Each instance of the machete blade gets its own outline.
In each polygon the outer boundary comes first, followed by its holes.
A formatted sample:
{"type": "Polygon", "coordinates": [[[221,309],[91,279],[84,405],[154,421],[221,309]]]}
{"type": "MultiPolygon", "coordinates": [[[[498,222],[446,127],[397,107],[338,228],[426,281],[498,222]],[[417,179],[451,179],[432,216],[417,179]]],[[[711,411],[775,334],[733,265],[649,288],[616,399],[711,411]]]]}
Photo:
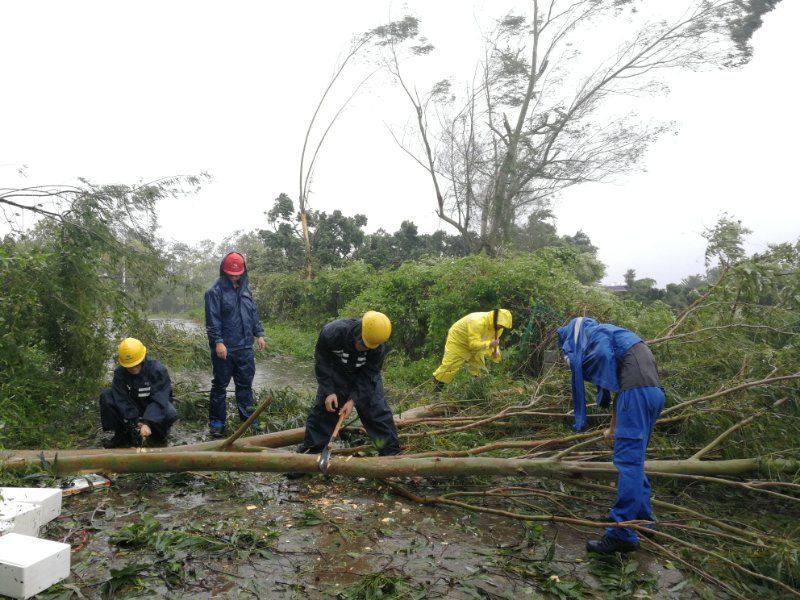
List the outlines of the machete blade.
{"type": "Polygon", "coordinates": [[[330,456],[331,451],[330,446],[326,446],[322,452],[318,461],[318,466],[321,472],[326,475],[328,474],[328,468],[330,456]]]}

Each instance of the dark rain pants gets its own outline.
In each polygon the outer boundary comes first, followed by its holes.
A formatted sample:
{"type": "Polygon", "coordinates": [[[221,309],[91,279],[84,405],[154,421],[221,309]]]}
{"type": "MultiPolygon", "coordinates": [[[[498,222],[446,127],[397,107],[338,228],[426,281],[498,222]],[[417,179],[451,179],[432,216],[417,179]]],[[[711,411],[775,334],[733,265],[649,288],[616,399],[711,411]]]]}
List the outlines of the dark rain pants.
{"type": "MultiPolygon", "coordinates": [[[[368,401],[356,402],[355,408],[365,430],[375,444],[381,456],[397,455],[401,452],[393,416],[384,396],[382,381],[377,381],[375,393],[368,401]]],[[[296,452],[305,453],[320,453],[329,441],[339,417],[338,411],[328,412],[325,408],[324,402],[326,395],[319,390],[316,399],[307,419],[304,440],[298,448],[296,452]]],[[[339,398],[339,409],[343,406],[347,399],[339,398]]]]}
{"type": "MultiPolygon", "coordinates": [[[[653,521],[650,494],[650,484],[644,470],[645,454],[655,423],[664,407],[665,397],[661,387],[642,387],[623,391],[616,398],[616,420],[613,463],[618,471],[617,496],[616,502],[609,513],[609,520],[616,522],[639,520],[653,521]]],[[[608,537],[633,542],[638,539],[634,530],[625,528],[607,528],[605,532],[608,537]]]]}
{"type": "Polygon", "coordinates": [[[211,356],[213,376],[210,394],[209,423],[210,427],[221,427],[225,425],[226,417],[226,391],[232,377],[235,387],[235,397],[240,420],[244,421],[253,413],[253,397],[252,384],[255,373],[254,353],[252,347],[235,350],[229,350],[225,360],[218,358],[214,349],[211,350],[211,356]]]}
{"type": "MultiPolygon", "coordinates": [[[[101,424],[104,431],[114,431],[116,435],[123,436],[131,434],[135,427],[136,422],[125,419],[123,409],[119,406],[115,400],[111,389],[107,388],[101,392],[99,401],[100,409],[101,424]]],[[[152,432],[151,439],[156,442],[163,442],[166,438],[173,422],[158,424],[147,422],[152,432]]]]}

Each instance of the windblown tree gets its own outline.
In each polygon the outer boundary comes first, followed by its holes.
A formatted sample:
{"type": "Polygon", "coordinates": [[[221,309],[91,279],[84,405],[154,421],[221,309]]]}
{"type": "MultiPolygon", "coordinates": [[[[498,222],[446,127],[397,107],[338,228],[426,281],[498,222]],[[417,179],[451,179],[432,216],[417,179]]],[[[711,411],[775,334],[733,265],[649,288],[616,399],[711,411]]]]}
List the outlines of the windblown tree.
{"type": "Polygon", "coordinates": [[[737,47],[739,61],[746,61],[752,54],[750,43],[752,36],[763,24],[763,16],[773,10],[781,0],[738,0],[739,9],[738,14],[730,23],[731,36],[737,47]]]}
{"type": "Polygon", "coordinates": [[[81,186],[36,186],[25,188],[0,188],[0,210],[11,232],[0,243],[0,328],[0,370],[4,375],[0,383],[0,398],[3,402],[4,433],[24,439],[29,434],[40,440],[40,431],[26,431],[28,422],[51,423],[53,415],[65,415],[85,405],[88,395],[93,394],[106,369],[111,337],[134,331],[146,339],[148,329],[145,319],[146,303],[164,269],[155,234],[155,205],[159,199],[174,196],[199,184],[198,178],[175,178],[138,185],[95,185],[83,180],[81,186]],[[34,227],[21,228],[22,214],[36,219],[34,227]]]}
{"type": "Polygon", "coordinates": [[[307,267],[304,255],[299,251],[307,241],[314,258],[312,266],[326,268],[342,266],[346,260],[353,258],[362,246],[365,238],[363,228],[367,223],[367,218],[363,215],[346,216],[338,209],[329,214],[324,211],[308,210],[304,218],[301,211],[295,212],[294,203],[286,194],[280,194],[272,207],[267,213],[267,219],[271,229],[259,229],[257,234],[264,246],[256,256],[255,263],[264,272],[296,271],[307,267]]]}
{"type": "Polygon", "coordinates": [[[598,248],[592,244],[588,235],[580,229],[573,236],[567,235],[558,236],[555,225],[550,221],[555,218],[549,208],[542,207],[533,210],[528,214],[526,222],[522,225],[512,225],[512,236],[509,247],[515,250],[525,252],[533,252],[544,247],[565,248],[575,253],[576,259],[581,264],[579,279],[582,283],[589,284],[598,282],[605,273],[605,265],[597,259],[598,248]]]}
{"type": "Polygon", "coordinates": [[[722,214],[714,226],[705,230],[702,235],[708,242],[705,254],[705,264],[708,269],[716,259],[719,267],[725,269],[743,260],[746,256],[743,246],[744,237],[753,231],[743,226],[741,221],[731,218],[726,214],[722,214]]]}
{"type": "Polygon", "coordinates": [[[386,51],[386,64],[415,110],[415,143],[394,137],[431,175],[439,217],[471,241],[472,249],[496,252],[510,243],[516,222],[534,211],[546,209],[553,198],[569,186],[607,180],[635,168],[649,144],[670,128],[668,124],[643,122],[632,109],[636,99],[665,91],[664,72],[673,69],[700,69],[740,63],[747,59],[749,34],[741,32],[734,42],[731,37],[738,21],[756,13],[750,4],[725,0],[645,3],[634,0],[532,0],[528,13],[505,15],[488,36],[483,59],[476,67],[474,79],[458,86],[446,79],[435,84],[429,92],[421,95],[407,74],[405,57],[430,53],[433,47],[425,40],[401,53],[397,43],[405,34],[388,28],[379,32],[386,51]]]}
{"type": "MultiPolygon", "coordinates": [[[[628,269],[623,277],[628,288],[623,297],[647,304],[661,299],[674,308],[683,309],[700,297],[701,292],[708,288],[709,283],[716,283],[724,273],[733,267],[741,265],[741,269],[750,270],[743,245],[744,237],[752,232],[739,221],[723,213],[713,227],[708,228],[701,234],[707,241],[705,256],[706,274],[689,276],[679,283],[670,283],[663,289],[658,288],[653,278],[637,278],[635,269],[628,269]]],[[[783,249],[786,258],[790,264],[794,255],[791,244],[783,244],[774,248],[760,256],[756,255],[749,261],[775,260],[767,258],[783,249]]],[[[749,278],[757,278],[760,282],[772,276],[775,266],[763,271],[753,271],[749,278]]]]}
{"type": "Polygon", "coordinates": [[[310,237],[308,217],[309,203],[309,198],[311,191],[311,183],[318,155],[328,134],[338,118],[369,77],[368,76],[355,86],[351,93],[335,112],[314,143],[312,139],[320,113],[334,87],[351,61],[367,46],[371,38],[368,33],[357,37],[352,41],[351,46],[335,69],[325,88],[310,120],[305,135],[300,158],[298,202],[299,206],[299,217],[303,241],[304,257],[304,267],[307,278],[311,278],[313,273],[312,266],[312,246],[310,237]]]}
{"type": "Polygon", "coordinates": [[[417,35],[416,20],[407,18],[363,33],[354,37],[348,49],[335,67],[331,76],[315,108],[305,133],[300,159],[298,201],[300,225],[303,239],[304,257],[304,267],[307,278],[311,279],[313,273],[312,260],[313,249],[310,235],[309,212],[309,200],[314,172],[319,154],[328,135],[338,119],[361,89],[379,69],[372,68],[355,83],[350,85],[344,98],[332,112],[324,126],[320,122],[323,118],[323,110],[332,102],[337,88],[346,86],[343,80],[349,65],[354,63],[362,56],[368,54],[387,29],[392,31],[394,43],[399,45],[404,41],[412,38],[417,35]]]}

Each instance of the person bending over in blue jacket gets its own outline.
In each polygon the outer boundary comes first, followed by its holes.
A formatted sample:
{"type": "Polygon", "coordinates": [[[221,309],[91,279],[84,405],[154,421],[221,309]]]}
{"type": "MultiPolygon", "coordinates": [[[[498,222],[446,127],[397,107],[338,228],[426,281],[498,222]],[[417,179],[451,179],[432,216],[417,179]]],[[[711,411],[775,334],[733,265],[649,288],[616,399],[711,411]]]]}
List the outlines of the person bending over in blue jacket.
{"type": "Polygon", "coordinates": [[[265,349],[264,331],[259,321],[254,300],[248,285],[248,277],[245,261],[241,254],[232,251],[224,257],[220,265],[219,278],[205,293],[205,322],[210,349],[213,374],[210,395],[209,418],[209,430],[212,437],[221,437],[225,435],[226,412],[226,390],[232,376],[235,386],[235,396],[240,420],[245,421],[253,412],[253,398],[252,383],[255,372],[253,341],[255,337],[259,353],[265,349]]]}
{"type": "MultiPolygon", "coordinates": [[[[654,357],[648,346],[634,333],[611,324],[601,324],[590,318],[575,318],[558,330],[559,344],[570,366],[576,432],[585,429],[587,424],[584,381],[597,385],[597,405],[608,406],[611,400],[611,393],[616,393],[610,427],[603,432],[606,440],[613,445],[613,462],[618,472],[617,499],[609,514],[609,520],[619,523],[636,520],[653,521],[650,494],[650,485],[644,470],[645,454],[655,423],[664,407],[665,395],[660,383],[654,357]]],[[[630,528],[608,527],[601,539],[587,542],[587,551],[605,554],[634,551],[640,548],[636,532],[630,528]]]]}

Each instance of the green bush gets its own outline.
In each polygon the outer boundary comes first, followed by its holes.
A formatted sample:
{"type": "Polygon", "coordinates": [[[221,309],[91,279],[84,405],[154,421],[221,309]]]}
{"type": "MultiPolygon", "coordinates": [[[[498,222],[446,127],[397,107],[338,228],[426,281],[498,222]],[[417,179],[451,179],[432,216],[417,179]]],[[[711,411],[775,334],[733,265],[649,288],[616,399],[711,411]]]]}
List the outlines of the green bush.
{"type": "Polygon", "coordinates": [[[261,319],[265,321],[285,321],[316,329],[325,323],[337,317],[344,306],[372,284],[376,276],[375,270],[362,261],[354,261],[341,268],[321,271],[312,281],[307,281],[301,273],[279,273],[255,274],[251,276],[251,286],[261,319]]]}
{"type": "Polygon", "coordinates": [[[389,315],[393,324],[392,347],[411,358],[440,355],[449,327],[467,313],[501,307],[510,309],[514,315],[515,330],[509,334],[505,345],[515,344],[525,331],[525,342],[531,347],[536,346],[559,325],[573,316],[585,314],[630,328],[644,336],[655,335],[671,318],[671,310],[659,302],[643,308],[639,303],[622,301],[598,287],[579,283],[585,266],[576,252],[568,248],[546,248],[530,254],[514,254],[496,258],[478,255],[457,259],[427,259],[407,262],[393,270],[376,270],[361,261],[355,261],[340,269],[322,271],[313,281],[306,281],[301,274],[252,275],[253,289],[262,318],[273,323],[284,321],[305,329],[317,330],[323,324],[338,317],[358,317],[367,310],[379,310],[389,315]]]}
{"type": "Polygon", "coordinates": [[[424,349],[428,329],[429,317],[427,301],[438,277],[450,262],[423,262],[408,262],[397,269],[378,273],[370,286],[366,288],[340,310],[341,316],[357,317],[368,310],[378,310],[388,315],[393,324],[391,345],[412,357],[419,357],[424,349]]]}
{"type": "MultiPolygon", "coordinates": [[[[376,272],[372,267],[361,261],[354,261],[339,269],[322,271],[317,275],[309,289],[307,301],[310,311],[307,317],[309,322],[319,326],[339,315],[344,307],[365,290],[369,288],[375,280],[376,272]]],[[[361,316],[359,315],[345,315],[349,316],[361,316]]]]}
{"type": "Polygon", "coordinates": [[[516,342],[537,307],[545,309],[551,316],[550,327],[578,314],[602,315],[617,312],[619,301],[602,289],[582,285],[570,268],[570,253],[560,249],[547,249],[535,253],[497,258],[470,256],[461,259],[406,263],[397,270],[380,272],[373,283],[342,310],[340,314],[357,315],[368,309],[380,310],[391,317],[393,324],[392,344],[410,356],[435,355],[441,352],[450,326],[461,317],[472,312],[489,310],[499,307],[508,308],[514,314],[515,330],[509,336],[507,344],[516,342]]]}
{"type": "Polygon", "coordinates": [[[210,363],[210,351],[207,337],[204,331],[189,331],[167,324],[154,328],[148,328],[135,334],[147,347],[149,355],[157,359],[171,371],[189,368],[207,368],[210,363]]]}
{"type": "Polygon", "coordinates": [[[301,359],[310,359],[313,355],[318,332],[316,328],[301,328],[295,325],[278,322],[273,322],[265,325],[266,356],[291,356],[301,359]]]}
{"type": "Polygon", "coordinates": [[[262,321],[275,321],[284,320],[294,322],[302,322],[306,316],[308,309],[307,297],[311,283],[303,279],[301,275],[293,273],[272,273],[264,275],[251,274],[250,279],[250,286],[262,321]]]}

